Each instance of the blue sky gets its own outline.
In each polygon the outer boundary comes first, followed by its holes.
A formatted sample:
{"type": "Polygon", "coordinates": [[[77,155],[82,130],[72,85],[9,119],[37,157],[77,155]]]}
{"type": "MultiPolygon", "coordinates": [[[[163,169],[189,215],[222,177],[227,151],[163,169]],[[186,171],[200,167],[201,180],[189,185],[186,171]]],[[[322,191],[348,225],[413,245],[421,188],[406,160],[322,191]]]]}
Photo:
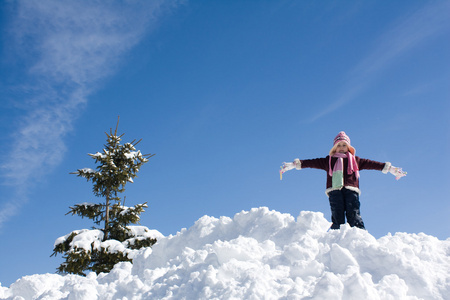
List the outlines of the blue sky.
{"type": "Polygon", "coordinates": [[[298,217],[300,211],[320,211],[330,220],[328,199],[325,195],[325,172],[318,170],[289,171],[280,182],[278,172],[281,162],[326,156],[337,133],[343,130],[349,135],[358,156],[384,162],[388,161],[409,173],[397,182],[391,174],[365,170],[361,174],[361,212],[367,228],[376,238],[395,232],[426,233],[441,239],[448,239],[450,206],[448,199],[450,135],[450,18],[450,4],[446,1],[161,1],[45,1],[7,1],[1,3],[0,120],[1,131],[0,240],[0,283],[6,287],[22,276],[38,273],[53,273],[62,260],[50,256],[55,239],[76,229],[89,228],[94,224],[77,217],[64,215],[74,203],[102,201],[92,195],[90,183],[69,173],[84,167],[96,167],[87,153],[100,152],[106,139],[104,132],[115,126],[118,115],[125,142],[143,138],[138,148],[145,153],[156,153],[124,194],[129,205],[147,201],[150,207],[142,216],[141,224],[168,235],[190,226],[203,215],[231,217],[240,211],[262,206],[298,217]]]}

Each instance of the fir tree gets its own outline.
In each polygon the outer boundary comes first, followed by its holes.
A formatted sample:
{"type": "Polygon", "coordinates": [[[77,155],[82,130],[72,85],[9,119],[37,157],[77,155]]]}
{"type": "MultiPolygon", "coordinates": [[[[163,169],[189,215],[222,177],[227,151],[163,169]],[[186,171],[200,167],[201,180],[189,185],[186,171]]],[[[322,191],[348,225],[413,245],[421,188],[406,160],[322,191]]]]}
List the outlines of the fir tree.
{"type": "Polygon", "coordinates": [[[141,141],[121,144],[123,134],[119,136],[117,132],[119,121],[114,132],[110,130],[102,153],[89,154],[98,165],[95,170],[88,168],[80,169],[73,173],[93,183],[93,194],[104,199],[104,203],[83,203],[72,206],[67,214],[77,215],[83,218],[89,218],[98,226],[104,225],[100,228],[76,230],[56,240],[52,256],[61,253],[65,262],[60,265],[57,270],[60,273],[67,273],[85,275],[85,271],[93,271],[97,273],[110,271],[116,263],[123,261],[131,261],[136,250],[145,247],[151,247],[156,241],[151,235],[151,231],[144,226],[129,226],[139,222],[141,213],[148,207],[147,203],[139,204],[129,207],[124,206],[125,196],[123,202],[119,195],[125,191],[125,185],[130,182],[132,183],[142,165],[148,162],[148,158],[155,154],[144,155],[134,147],[141,141]]]}

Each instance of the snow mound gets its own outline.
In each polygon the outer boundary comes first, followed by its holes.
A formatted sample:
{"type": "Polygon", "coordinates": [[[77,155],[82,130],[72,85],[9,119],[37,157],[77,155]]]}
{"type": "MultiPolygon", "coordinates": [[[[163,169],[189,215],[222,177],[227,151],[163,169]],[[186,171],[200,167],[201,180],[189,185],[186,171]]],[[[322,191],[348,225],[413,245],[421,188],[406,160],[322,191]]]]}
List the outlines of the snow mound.
{"type": "Polygon", "coordinates": [[[134,263],[120,263],[108,274],[90,274],[86,277],[72,275],[64,276],[49,274],[26,276],[18,280],[8,288],[0,286],[0,299],[204,299],[406,299],[450,299],[450,238],[443,241],[429,235],[398,233],[376,239],[366,231],[342,225],[341,230],[326,232],[330,225],[320,212],[301,212],[297,219],[292,216],[261,207],[238,213],[232,218],[203,216],[190,229],[183,229],[174,236],[160,237],[154,247],[141,250],[134,259],[134,263]]]}

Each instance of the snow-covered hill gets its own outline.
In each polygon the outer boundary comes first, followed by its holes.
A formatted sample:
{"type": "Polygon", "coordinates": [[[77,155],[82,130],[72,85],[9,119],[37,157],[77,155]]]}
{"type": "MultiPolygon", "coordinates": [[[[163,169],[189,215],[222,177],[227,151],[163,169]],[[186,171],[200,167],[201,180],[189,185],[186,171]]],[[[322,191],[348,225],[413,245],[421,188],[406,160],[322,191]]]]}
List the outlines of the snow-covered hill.
{"type": "Polygon", "coordinates": [[[364,230],[343,226],[341,230],[326,232],[330,225],[320,212],[301,212],[297,219],[288,214],[283,214],[263,207],[237,213],[233,218],[225,217],[217,218],[206,216],[199,219],[191,228],[182,230],[176,236],[158,237],[158,242],[153,247],[140,251],[134,259],[134,264],[126,263],[117,264],[111,273],[98,275],[91,274],[86,277],[49,274],[27,276],[18,280],[9,287],[0,287],[0,299],[230,299],[446,299],[450,299],[450,239],[443,241],[429,235],[398,233],[377,239],[364,230]]]}

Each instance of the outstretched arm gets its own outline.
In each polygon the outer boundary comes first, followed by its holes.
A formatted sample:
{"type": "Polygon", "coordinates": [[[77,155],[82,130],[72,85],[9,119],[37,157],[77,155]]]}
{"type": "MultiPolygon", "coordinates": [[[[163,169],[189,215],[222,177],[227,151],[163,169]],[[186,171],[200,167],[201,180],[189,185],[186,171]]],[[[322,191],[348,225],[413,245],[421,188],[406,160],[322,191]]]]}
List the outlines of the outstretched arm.
{"type": "Polygon", "coordinates": [[[300,170],[304,168],[313,168],[318,169],[327,170],[328,163],[327,162],[327,158],[319,158],[313,159],[301,160],[297,158],[292,162],[284,162],[281,167],[280,170],[280,181],[282,178],[282,174],[287,171],[294,169],[300,170]]]}
{"type": "Polygon", "coordinates": [[[402,168],[395,167],[389,162],[383,163],[366,159],[358,158],[357,157],[359,169],[362,170],[366,169],[373,170],[380,170],[385,174],[390,173],[394,175],[398,181],[399,178],[406,176],[407,172],[403,171],[402,168]]]}

